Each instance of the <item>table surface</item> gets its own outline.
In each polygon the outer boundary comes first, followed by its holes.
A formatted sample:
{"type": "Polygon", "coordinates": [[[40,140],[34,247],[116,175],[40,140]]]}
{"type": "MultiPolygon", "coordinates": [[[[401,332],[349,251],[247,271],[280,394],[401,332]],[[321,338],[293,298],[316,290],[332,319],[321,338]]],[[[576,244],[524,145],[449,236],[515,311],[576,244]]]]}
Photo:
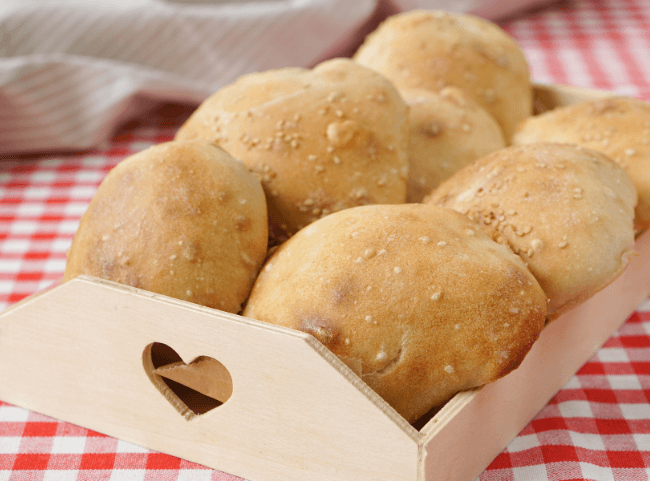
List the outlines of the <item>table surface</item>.
{"type": "MultiPolygon", "coordinates": [[[[480,477],[480,481],[595,480],[650,480],[650,301],[646,301],[504,450],[480,477]]],[[[189,106],[160,105],[143,117],[122,126],[108,146],[79,154],[0,158],[0,310],[60,279],[65,268],[65,255],[82,215],[105,174],[122,159],[151,145],[171,139],[175,131],[191,111],[189,106]]],[[[584,0],[560,3],[527,13],[500,24],[521,43],[529,60],[534,81],[603,89],[650,100],[650,2],[643,0],[584,0]]],[[[241,479],[28,411],[0,401],[0,481],[65,480],[208,480],[229,481],[241,479]]]]}

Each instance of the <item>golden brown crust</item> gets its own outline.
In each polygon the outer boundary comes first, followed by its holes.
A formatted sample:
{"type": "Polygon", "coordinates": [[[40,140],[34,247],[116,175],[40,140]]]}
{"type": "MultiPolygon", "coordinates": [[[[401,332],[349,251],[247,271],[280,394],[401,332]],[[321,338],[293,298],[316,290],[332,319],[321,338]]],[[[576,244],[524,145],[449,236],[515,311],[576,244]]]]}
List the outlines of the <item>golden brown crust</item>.
{"type": "Polygon", "coordinates": [[[650,227],[650,103],[623,96],[584,102],[552,110],[541,115],[528,119],[519,126],[513,140],[514,144],[524,144],[542,142],[574,143],[606,154],[624,168],[634,183],[639,197],[636,209],[635,228],[638,233],[650,227]]]}
{"type": "Polygon", "coordinates": [[[336,59],[322,63],[312,70],[291,68],[247,75],[219,91],[205,101],[178,132],[177,139],[202,138],[213,140],[241,161],[261,179],[267,197],[271,227],[275,237],[285,237],[326,214],[354,206],[375,203],[403,203],[406,193],[408,125],[407,108],[394,86],[385,78],[373,71],[346,59],[336,59]]]}
{"type": "Polygon", "coordinates": [[[69,253],[64,280],[85,274],[115,281],[237,314],[246,298],[265,257],[267,241],[267,221],[264,195],[259,182],[241,164],[215,145],[202,140],[163,143],[131,156],[120,163],[105,178],[82,218],[69,253]]]}
{"type": "Polygon", "coordinates": [[[434,406],[444,403],[458,391],[491,382],[517,367],[538,336],[544,322],[546,301],[542,290],[517,256],[491,240],[465,217],[450,210],[419,204],[356,207],[333,214],[306,227],[279,248],[267,262],[256,282],[243,315],[310,333],[359,374],[364,381],[409,421],[414,421],[434,406]]]}
{"type": "Polygon", "coordinates": [[[392,80],[398,88],[421,88],[437,91],[448,85],[460,87],[468,93],[472,99],[488,111],[499,122],[507,141],[511,137],[517,124],[532,113],[532,90],[528,65],[525,55],[514,39],[496,25],[486,20],[466,14],[454,14],[445,12],[415,10],[390,17],[374,32],[370,35],[354,56],[354,60],[378,71],[392,80]]]}
{"type": "Polygon", "coordinates": [[[627,264],[634,242],[633,217],[636,194],[632,182],[622,169],[602,154],[573,145],[547,144],[531,144],[503,149],[477,160],[440,185],[426,201],[431,204],[447,207],[467,215],[496,241],[507,245],[525,261],[550,300],[548,314],[550,320],[586,300],[618,276],[627,264]]]}
{"type": "Polygon", "coordinates": [[[407,193],[407,202],[419,202],[444,180],[477,158],[504,147],[505,143],[501,129],[492,116],[474,102],[461,90],[455,87],[446,87],[438,93],[420,89],[399,90],[409,107],[410,140],[409,145],[409,175],[407,193]]]}

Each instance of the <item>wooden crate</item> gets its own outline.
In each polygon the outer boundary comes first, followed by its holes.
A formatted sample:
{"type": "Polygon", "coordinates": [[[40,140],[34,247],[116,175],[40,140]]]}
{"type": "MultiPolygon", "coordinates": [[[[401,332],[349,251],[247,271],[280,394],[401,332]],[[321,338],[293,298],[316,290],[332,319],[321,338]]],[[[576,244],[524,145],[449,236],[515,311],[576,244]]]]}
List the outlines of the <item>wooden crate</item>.
{"type": "MultiPolygon", "coordinates": [[[[409,424],[341,362],[310,335],[91,277],[83,276],[22,301],[0,314],[0,398],[4,401],[140,445],[256,481],[394,481],[471,480],[476,478],[575,372],[650,293],[650,231],[637,239],[638,254],[620,277],[594,297],[547,326],[519,369],[491,385],[458,394],[418,429],[409,424]],[[160,379],[175,376],[155,369],[172,361],[191,361],[200,356],[208,356],[213,375],[207,383],[203,371],[179,367],[199,391],[226,402],[220,404],[192,391],[172,393],[160,379]],[[198,410],[214,408],[201,415],[193,415],[188,406],[198,410]]],[[[605,95],[600,92],[554,86],[536,86],[538,110],[605,95]]]]}

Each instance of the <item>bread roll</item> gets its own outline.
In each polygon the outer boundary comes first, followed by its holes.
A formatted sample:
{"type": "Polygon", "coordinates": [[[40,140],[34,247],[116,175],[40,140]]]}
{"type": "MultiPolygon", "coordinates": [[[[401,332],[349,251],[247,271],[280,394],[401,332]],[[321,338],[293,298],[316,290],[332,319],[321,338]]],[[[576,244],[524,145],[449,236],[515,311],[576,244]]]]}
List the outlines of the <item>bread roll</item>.
{"type": "Polygon", "coordinates": [[[267,222],[265,200],[260,183],[244,166],[215,145],[205,140],[167,142],[147,149],[120,162],[102,182],[82,219],[69,252],[64,279],[69,280],[81,274],[91,275],[230,312],[237,313],[248,295],[266,254],[267,238],[267,222]]]}
{"type": "Polygon", "coordinates": [[[399,91],[409,106],[410,139],[408,155],[409,161],[409,175],[407,191],[407,202],[419,202],[444,180],[463,167],[479,157],[504,147],[505,143],[500,127],[488,113],[474,102],[461,90],[455,87],[447,87],[437,93],[420,89],[409,89],[399,91]]]}
{"type": "Polygon", "coordinates": [[[636,196],[633,184],[623,169],[601,153],[573,145],[547,144],[531,144],[503,149],[477,160],[441,184],[428,199],[428,203],[451,208],[468,216],[496,241],[507,245],[525,261],[549,298],[548,319],[553,320],[566,311],[586,300],[617,277],[628,263],[634,243],[633,219],[636,196]]]}
{"type": "Polygon", "coordinates": [[[518,144],[549,142],[575,143],[603,153],[609,156],[624,168],[634,183],[639,197],[636,209],[635,228],[638,233],[650,227],[650,103],[624,96],[583,102],[555,109],[527,120],[519,126],[512,142],[518,144]]]}
{"type": "Polygon", "coordinates": [[[262,270],[255,284],[243,315],[312,334],[350,367],[373,389],[410,422],[451,398],[458,391],[491,382],[516,368],[537,338],[544,322],[546,301],[542,290],[518,257],[506,248],[492,241],[475,224],[456,212],[423,204],[358,206],[333,214],[306,227],[278,248],[262,270]]]}
{"type": "Polygon", "coordinates": [[[246,75],[231,85],[223,88],[205,101],[179,130],[177,139],[204,138],[214,141],[240,160],[261,179],[267,197],[272,238],[281,240],[294,233],[300,228],[329,213],[354,206],[375,203],[404,203],[406,194],[408,126],[407,107],[393,85],[380,75],[347,59],[335,59],[323,63],[312,70],[290,68],[246,75]]]}
{"type": "Polygon", "coordinates": [[[528,65],[524,52],[512,38],[495,24],[475,16],[437,11],[415,10],[390,17],[374,32],[367,39],[354,56],[354,60],[376,70],[392,80],[398,88],[421,88],[437,91],[449,85],[460,87],[475,101],[484,108],[497,120],[503,131],[506,141],[510,139],[517,124],[532,113],[532,90],[528,65]]]}

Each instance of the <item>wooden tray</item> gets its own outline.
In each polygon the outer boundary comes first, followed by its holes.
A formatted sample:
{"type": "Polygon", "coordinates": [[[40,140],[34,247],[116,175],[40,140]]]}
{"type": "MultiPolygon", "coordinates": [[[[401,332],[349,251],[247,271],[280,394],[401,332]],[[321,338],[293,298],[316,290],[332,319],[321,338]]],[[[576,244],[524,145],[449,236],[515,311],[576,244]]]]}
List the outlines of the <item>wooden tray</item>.
{"type": "MultiPolygon", "coordinates": [[[[638,255],[618,279],[587,302],[548,325],[518,370],[486,387],[458,394],[418,430],[403,419],[348,368],[310,335],[94,278],[80,277],[24,300],[0,314],[0,400],[254,481],[395,481],[472,480],[480,474],[498,454],[650,293],[650,231],[636,239],[638,255]],[[155,371],[158,365],[197,359],[212,364],[213,379],[195,379],[200,392],[174,387],[172,374],[155,371]]],[[[607,94],[554,86],[536,86],[538,110],[607,94]]],[[[176,363],[190,377],[198,374],[176,363]]]]}

